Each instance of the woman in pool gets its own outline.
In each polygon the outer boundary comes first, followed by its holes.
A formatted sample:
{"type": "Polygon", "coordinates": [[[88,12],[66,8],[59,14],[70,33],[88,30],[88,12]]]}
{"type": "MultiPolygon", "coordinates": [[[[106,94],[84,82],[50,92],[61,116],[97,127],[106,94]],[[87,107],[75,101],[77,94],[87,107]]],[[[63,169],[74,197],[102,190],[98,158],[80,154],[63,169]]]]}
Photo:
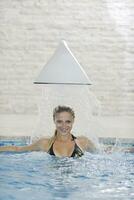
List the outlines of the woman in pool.
{"type": "MultiPolygon", "coordinates": [[[[83,136],[79,137],[75,137],[71,132],[75,117],[75,114],[71,107],[64,106],[59,106],[54,109],[53,114],[53,118],[56,128],[55,132],[53,136],[49,138],[42,138],[36,142],[30,145],[24,146],[8,146],[0,147],[0,152],[17,152],[38,151],[43,151],[55,156],[60,157],[79,157],[83,155],[85,151],[92,152],[97,152],[97,149],[95,145],[91,140],[86,137],[83,136]]],[[[129,148],[125,149],[120,150],[126,152],[134,153],[134,148],[129,148]]],[[[104,151],[108,153],[112,153],[113,152],[112,147],[107,147],[104,151]]]]}
{"type": "Polygon", "coordinates": [[[53,118],[56,128],[54,135],[50,138],[42,138],[36,142],[30,145],[24,146],[10,146],[0,147],[0,151],[20,152],[33,151],[42,151],[47,152],[51,155],[53,155],[59,157],[79,157],[83,155],[85,151],[94,152],[97,150],[97,149],[94,143],[86,137],[83,136],[79,137],[75,137],[71,132],[75,117],[75,114],[71,107],[64,106],[59,106],[54,109],[53,114],[53,118]]]}

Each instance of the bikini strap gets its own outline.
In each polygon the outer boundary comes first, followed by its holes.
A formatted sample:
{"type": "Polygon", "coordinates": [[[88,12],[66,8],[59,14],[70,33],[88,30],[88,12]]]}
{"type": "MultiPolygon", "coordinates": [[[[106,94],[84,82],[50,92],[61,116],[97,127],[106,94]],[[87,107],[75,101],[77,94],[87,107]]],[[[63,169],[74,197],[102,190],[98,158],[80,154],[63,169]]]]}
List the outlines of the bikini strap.
{"type": "Polygon", "coordinates": [[[72,137],[72,141],[76,139],[78,138],[76,137],[72,134],[71,133],[72,137]]]}

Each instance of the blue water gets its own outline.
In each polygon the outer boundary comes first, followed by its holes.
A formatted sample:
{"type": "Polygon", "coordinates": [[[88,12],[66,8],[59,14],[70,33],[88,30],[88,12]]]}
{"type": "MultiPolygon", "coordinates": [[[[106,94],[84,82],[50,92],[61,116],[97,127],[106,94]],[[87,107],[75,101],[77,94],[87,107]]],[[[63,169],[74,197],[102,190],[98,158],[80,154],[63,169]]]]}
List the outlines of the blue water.
{"type": "Polygon", "coordinates": [[[95,154],[85,153],[84,157],[78,158],[58,158],[51,156],[46,153],[42,152],[32,152],[28,153],[0,153],[0,200],[68,200],[97,200],[95,199],[104,200],[129,200],[134,199],[134,154],[126,153],[119,153],[105,154],[103,153],[99,154],[95,154]]]}

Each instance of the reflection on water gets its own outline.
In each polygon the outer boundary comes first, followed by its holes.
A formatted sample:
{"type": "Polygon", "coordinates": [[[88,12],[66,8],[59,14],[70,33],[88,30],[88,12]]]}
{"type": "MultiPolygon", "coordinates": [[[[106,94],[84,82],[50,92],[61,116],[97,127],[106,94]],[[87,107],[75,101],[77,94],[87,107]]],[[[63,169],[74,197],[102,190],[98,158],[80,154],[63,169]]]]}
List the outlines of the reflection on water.
{"type": "Polygon", "coordinates": [[[85,153],[84,157],[78,158],[58,158],[54,157],[42,152],[30,152],[32,153],[10,154],[6,154],[4,153],[0,154],[0,159],[1,163],[0,170],[0,177],[1,184],[0,195],[0,199],[8,200],[13,199],[19,200],[20,199],[34,199],[32,200],[38,199],[42,200],[46,199],[48,200],[67,199],[72,200],[85,199],[117,199],[117,200],[121,198],[125,200],[134,198],[134,174],[133,170],[134,164],[134,155],[130,154],[119,153],[107,154],[95,154],[85,153]]]}

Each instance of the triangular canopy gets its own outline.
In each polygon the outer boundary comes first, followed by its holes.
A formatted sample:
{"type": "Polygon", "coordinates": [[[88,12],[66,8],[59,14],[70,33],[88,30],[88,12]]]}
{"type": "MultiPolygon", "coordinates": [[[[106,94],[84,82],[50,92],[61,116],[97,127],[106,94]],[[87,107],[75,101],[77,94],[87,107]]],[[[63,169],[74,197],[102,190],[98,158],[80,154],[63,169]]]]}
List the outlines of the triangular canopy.
{"type": "Polygon", "coordinates": [[[63,84],[82,85],[90,85],[91,83],[88,77],[85,72],[72,53],[68,47],[66,42],[64,41],[62,41],[52,57],[42,70],[38,77],[34,83],[39,84],[63,84]]]}

